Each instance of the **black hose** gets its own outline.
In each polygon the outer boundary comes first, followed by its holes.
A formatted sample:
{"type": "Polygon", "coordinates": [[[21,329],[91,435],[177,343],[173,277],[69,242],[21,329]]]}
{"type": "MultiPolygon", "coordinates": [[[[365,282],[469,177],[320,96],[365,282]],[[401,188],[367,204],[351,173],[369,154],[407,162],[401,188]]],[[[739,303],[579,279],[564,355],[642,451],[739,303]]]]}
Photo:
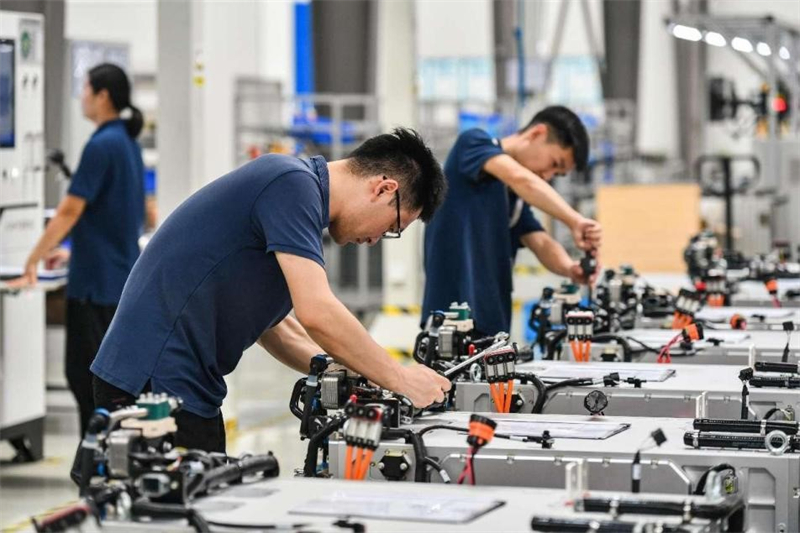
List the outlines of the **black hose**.
{"type": "Polygon", "coordinates": [[[695,489],[693,493],[695,495],[706,495],[706,484],[708,476],[712,472],[721,472],[725,470],[731,470],[735,476],[736,471],[735,467],[729,464],[725,463],[720,464],[715,466],[708,469],[703,473],[698,481],[695,489]]]}
{"type": "Polygon", "coordinates": [[[693,429],[701,431],[714,431],[732,433],[769,433],[776,430],[780,431],[788,435],[796,435],[798,432],[798,422],[794,421],[775,421],[753,420],[710,419],[709,419],[695,419],[693,423],[693,429]]]}
{"type": "MultiPolygon", "coordinates": [[[[584,512],[592,512],[607,513],[614,507],[618,514],[628,514],[666,516],[684,516],[686,512],[687,501],[674,501],[627,499],[585,498],[575,501],[575,509],[584,512]]],[[[718,503],[704,503],[692,502],[688,504],[690,508],[689,512],[692,517],[711,520],[718,520],[726,518],[743,507],[742,500],[735,498],[727,498],[718,503]]]]}
{"type": "Polygon", "coordinates": [[[544,383],[533,373],[516,373],[515,377],[521,381],[522,383],[529,382],[533,384],[537,391],[535,401],[532,410],[532,414],[541,414],[543,410],[548,397],[547,393],[547,389],[544,383]]]}
{"type": "Polygon", "coordinates": [[[624,338],[626,342],[631,342],[635,343],[640,346],[644,349],[644,351],[655,353],[657,354],[660,353],[660,349],[650,346],[636,338],[628,336],[624,338]]]}
{"type": "Polygon", "coordinates": [[[451,483],[449,476],[443,466],[432,458],[430,457],[424,457],[424,463],[436,470],[446,485],[451,483]]]}
{"type": "Polygon", "coordinates": [[[754,376],[749,381],[750,385],[757,388],[780,388],[795,389],[800,388],[800,376],[772,377],[754,376]]]}
{"type": "Polygon", "coordinates": [[[261,473],[265,477],[277,477],[279,474],[279,465],[277,460],[271,453],[266,455],[250,456],[226,465],[220,466],[202,474],[200,483],[194,488],[194,492],[190,496],[200,492],[204,493],[222,485],[227,484],[240,483],[245,476],[261,473]]]}
{"type": "Polygon", "coordinates": [[[296,382],[294,386],[290,397],[289,406],[290,412],[297,418],[302,421],[303,417],[303,411],[299,407],[299,401],[302,394],[302,390],[305,385],[305,378],[301,378],[296,382]]]}
{"type": "Polygon", "coordinates": [[[623,348],[623,362],[631,362],[632,360],[633,351],[626,337],[612,334],[599,334],[592,337],[592,342],[601,343],[611,341],[615,341],[623,348]]]}
{"type": "Polygon", "coordinates": [[[568,331],[565,329],[559,331],[551,336],[551,338],[546,341],[546,352],[545,359],[550,360],[555,360],[555,351],[557,347],[566,336],[568,331]]]}
{"type": "Polygon", "coordinates": [[[411,430],[387,429],[382,433],[382,439],[390,440],[399,439],[404,439],[406,443],[411,444],[414,452],[415,460],[414,482],[430,482],[425,466],[429,466],[435,469],[442,478],[445,483],[450,483],[449,477],[441,464],[428,455],[427,450],[420,434],[416,433],[411,430]]]}
{"type": "Polygon", "coordinates": [[[769,362],[756,362],[754,365],[754,371],[778,373],[795,374],[800,373],[800,369],[797,364],[769,362]]]}
{"type": "Polygon", "coordinates": [[[415,361],[419,364],[425,364],[425,358],[420,357],[420,351],[422,340],[428,335],[427,331],[422,331],[416,336],[414,347],[412,352],[412,356],[415,361]]]}
{"type": "Polygon", "coordinates": [[[573,378],[545,386],[547,394],[549,394],[556,390],[568,387],[575,386],[585,386],[594,384],[592,378],[573,378]]]}
{"type": "Polygon", "coordinates": [[[196,532],[201,533],[210,533],[211,530],[208,524],[203,518],[195,509],[181,505],[154,503],[144,499],[139,499],[132,504],[131,513],[134,518],[143,517],[169,519],[187,519],[196,532]]]}
{"type": "Polygon", "coordinates": [[[323,442],[332,434],[340,429],[345,423],[347,419],[343,417],[334,419],[326,425],[309,439],[308,449],[304,465],[304,477],[316,477],[316,472],[318,453],[323,442]]]}
{"type": "Polygon", "coordinates": [[[95,452],[98,448],[98,435],[102,432],[107,429],[110,421],[109,413],[104,409],[99,409],[90,417],[87,427],[86,433],[78,449],[71,471],[71,478],[79,485],[79,495],[82,497],[87,496],[91,480],[95,472],[95,464],[94,462],[95,452]]]}
{"type": "Polygon", "coordinates": [[[407,443],[412,445],[415,458],[415,463],[414,482],[428,482],[425,466],[426,462],[425,459],[429,459],[426,448],[420,434],[411,430],[397,429],[385,429],[382,433],[382,440],[391,440],[402,439],[407,443]]]}
{"type": "Polygon", "coordinates": [[[685,533],[689,531],[683,527],[663,524],[643,524],[639,522],[624,522],[611,520],[601,521],[593,519],[540,517],[534,516],[531,521],[531,530],[539,532],[585,533],[589,531],[601,533],[632,533],[640,531],[661,531],[665,533],[685,533]]]}
{"type": "Polygon", "coordinates": [[[766,412],[762,419],[764,420],[768,420],[775,414],[782,411],[781,410],[781,409],[777,407],[773,407],[766,412]]]}
{"type": "MultiPolygon", "coordinates": [[[[705,448],[749,449],[762,450],[766,448],[765,437],[758,435],[735,435],[715,433],[690,432],[684,433],[684,444],[692,447],[696,449],[705,448]]],[[[788,450],[795,451],[798,445],[798,441],[796,437],[790,437],[788,450]]]]}

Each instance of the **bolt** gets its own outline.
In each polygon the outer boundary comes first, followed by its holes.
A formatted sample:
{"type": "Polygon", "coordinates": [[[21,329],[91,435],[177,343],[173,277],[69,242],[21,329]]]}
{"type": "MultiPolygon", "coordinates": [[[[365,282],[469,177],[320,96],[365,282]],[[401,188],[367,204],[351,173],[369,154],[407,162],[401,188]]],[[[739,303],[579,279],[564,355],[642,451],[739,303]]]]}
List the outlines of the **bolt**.
{"type": "Polygon", "coordinates": [[[379,470],[382,471],[385,469],[385,464],[382,462],[381,462],[377,465],[379,470]]]}
{"type": "Polygon", "coordinates": [[[408,464],[404,462],[400,464],[400,469],[401,471],[405,471],[408,470],[408,464]]]}

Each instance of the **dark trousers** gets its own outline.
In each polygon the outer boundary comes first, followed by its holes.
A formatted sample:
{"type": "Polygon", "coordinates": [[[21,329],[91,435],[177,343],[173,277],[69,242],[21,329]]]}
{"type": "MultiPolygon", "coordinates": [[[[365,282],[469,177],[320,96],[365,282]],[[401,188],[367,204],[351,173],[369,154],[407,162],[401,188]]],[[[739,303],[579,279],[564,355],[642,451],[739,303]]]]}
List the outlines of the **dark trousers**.
{"type": "MultiPolygon", "coordinates": [[[[186,411],[181,410],[173,415],[176,421],[177,429],[174,445],[188,449],[199,449],[204,451],[226,453],[226,439],[224,421],[221,413],[212,418],[205,418],[186,411]]],[[[112,385],[98,377],[94,375],[94,402],[98,408],[104,408],[111,411],[134,404],[136,399],[133,395],[112,385]]],[[[150,388],[149,383],[142,392],[148,392],[150,388]]]]}
{"type": "Polygon", "coordinates": [[[92,375],[89,369],[96,356],[104,336],[111,322],[116,310],[116,306],[107,306],[94,304],[86,301],[74,299],[67,299],[66,324],[65,372],[69,387],[77,402],[79,410],[81,438],[85,433],[88,421],[95,408],[92,387],[92,375]]]}

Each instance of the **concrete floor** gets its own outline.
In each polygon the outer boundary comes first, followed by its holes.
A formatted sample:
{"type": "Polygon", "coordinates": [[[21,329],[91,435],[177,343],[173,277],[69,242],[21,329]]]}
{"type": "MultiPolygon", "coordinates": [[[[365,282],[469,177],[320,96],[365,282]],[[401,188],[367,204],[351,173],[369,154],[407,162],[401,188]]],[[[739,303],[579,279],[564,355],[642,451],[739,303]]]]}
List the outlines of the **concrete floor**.
{"type": "MultiPolygon", "coordinates": [[[[298,438],[299,422],[288,412],[288,402],[291,389],[300,375],[277,362],[258,347],[247,352],[229,382],[232,386],[231,404],[235,403],[239,429],[228,437],[228,453],[237,455],[243,452],[262,453],[272,451],[279,460],[283,476],[292,476],[294,469],[300,466],[305,455],[305,445],[298,438]]],[[[35,531],[28,521],[30,517],[77,499],[77,488],[69,478],[69,472],[78,441],[78,420],[71,394],[65,391],[49,392],[45,442],[45,460],[36,463],[15,465],[3,464],[0,468],[0,532],[35,531]]],[[[13,457],[13,449],[3,441],[0,445],[0,461],[5,461],[13,457]]],[[[231,416],[232,409],[226,408],[226,416],[231,416]]]]}

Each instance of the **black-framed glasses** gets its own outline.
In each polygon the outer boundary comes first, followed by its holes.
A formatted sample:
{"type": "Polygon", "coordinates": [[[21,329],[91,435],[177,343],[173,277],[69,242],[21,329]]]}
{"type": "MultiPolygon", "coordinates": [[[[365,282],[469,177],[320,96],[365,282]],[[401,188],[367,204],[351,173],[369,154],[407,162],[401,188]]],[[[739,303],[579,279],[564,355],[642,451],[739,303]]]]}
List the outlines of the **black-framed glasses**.
{"type": "MultiPolygon", "coordinates": [[[[387,231],[382,234],[382,238],[387,239],[397,239],[401,237],[401,221],[400,204],[400,200],[399,189],[396,189],[395,194],[396,195],[397,221],[396,231],[387,231]]],[[[386,179],[385,175],[383,179],[386,179]]]]}

